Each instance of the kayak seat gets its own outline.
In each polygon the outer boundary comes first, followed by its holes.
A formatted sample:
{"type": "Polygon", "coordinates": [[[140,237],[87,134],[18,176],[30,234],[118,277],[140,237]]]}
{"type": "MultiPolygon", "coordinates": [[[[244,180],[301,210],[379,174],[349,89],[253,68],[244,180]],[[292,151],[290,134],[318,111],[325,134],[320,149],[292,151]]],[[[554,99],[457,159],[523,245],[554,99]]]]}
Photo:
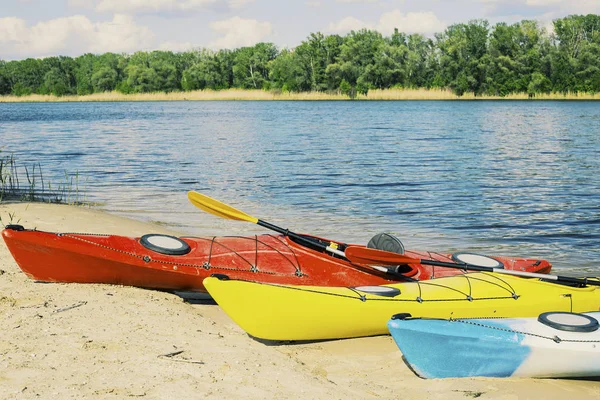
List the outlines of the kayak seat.
{"type": "Polygon", "coordinates": [[[366,246],[369,248],[386,251],[395,253],[400,254],[404,254],[405,248],[401,241],[396,237],[390,234],[386,233],[380,233],[372,237],[366,246]]]}

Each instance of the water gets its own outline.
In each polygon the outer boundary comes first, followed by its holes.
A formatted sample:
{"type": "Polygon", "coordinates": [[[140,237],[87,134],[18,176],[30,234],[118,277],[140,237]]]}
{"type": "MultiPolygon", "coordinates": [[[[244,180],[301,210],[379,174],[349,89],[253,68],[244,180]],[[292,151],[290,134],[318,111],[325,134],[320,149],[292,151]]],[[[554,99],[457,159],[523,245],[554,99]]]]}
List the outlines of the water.
{"type": "Polygon", "coordinates": [[[600,273],[600,104],[593,102],[263,102],[221,102],[0,104],[0,145],[4,153],[13,153],[19,165],[41,164],[45,180],[60,183],[69,174],[79,173],[79,188],[84,187],[88,199],[107,211],[166,225],[188,234],[251,234],[265,231],[254,224],[220,219],[193,207],[186,199],[187,190],[198,190],[258,218],[298,232],[306,232],[354,243],[366,243],[374,234],[384,231],[395,233],[407,247],[443,251],[460,250],[544,258],[554,263],[556,273],[600,273]]]}

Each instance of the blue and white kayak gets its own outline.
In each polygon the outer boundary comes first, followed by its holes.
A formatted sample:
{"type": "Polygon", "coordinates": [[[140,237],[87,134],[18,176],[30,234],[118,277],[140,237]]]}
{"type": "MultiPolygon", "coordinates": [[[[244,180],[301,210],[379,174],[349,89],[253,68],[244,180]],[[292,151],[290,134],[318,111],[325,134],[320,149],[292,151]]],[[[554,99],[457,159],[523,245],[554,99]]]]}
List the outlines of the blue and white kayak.
{"type": "Polygon", "coordinates": [[[459,319],[455,320],[412,318],[407,314],[395,314],[387,324],[390,332],[408,364],[417,375],[428,378],[470,377],[474,376],[497,377],[579,377],[600,376],[600,332],[599,328],[600,312],[579,314],[562,312],[548,312],[534,318],[480,319],[459,319]]]}

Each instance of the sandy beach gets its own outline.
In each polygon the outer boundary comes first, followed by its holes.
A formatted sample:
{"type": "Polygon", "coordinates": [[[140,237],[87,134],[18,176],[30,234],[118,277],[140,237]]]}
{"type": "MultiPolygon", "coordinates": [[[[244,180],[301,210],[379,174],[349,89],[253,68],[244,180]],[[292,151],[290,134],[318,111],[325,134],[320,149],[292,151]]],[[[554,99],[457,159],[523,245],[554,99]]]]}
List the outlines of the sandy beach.
{"type": "MultiPolygon", "coordinates": [[[[51,284],[32,281],[19,269],[2,240],[0,247],[0,399],[120,399],[133,398],[156,399],[210,398],[295,399],[413,399],[435,398],[452,399],[575,399],[600,398],[600,380],[516,379],[473,378],[469,379],[425,380],[417,377],[404,363],[400,352],[389,336],[297,344],[260,342],[248,336],[211,301],[190,300],[173,293],[110,285],[51,284]]],[[[4,223],[18,223],[28,228],[61,232],[110,233],[137,236],[147,233],[187,234],[184,232],[172,232],[164,227],[123,218],[88,208],[46,204],[0,203],[0,215],[4,223]]]]}

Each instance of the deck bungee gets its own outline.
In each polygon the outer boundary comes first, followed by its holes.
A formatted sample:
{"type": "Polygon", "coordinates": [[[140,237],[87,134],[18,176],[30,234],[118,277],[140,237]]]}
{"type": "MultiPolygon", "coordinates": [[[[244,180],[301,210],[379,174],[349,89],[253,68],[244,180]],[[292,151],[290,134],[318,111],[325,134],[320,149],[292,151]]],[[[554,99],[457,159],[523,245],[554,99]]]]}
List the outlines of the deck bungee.
{"type": "MultiPolygon", "coordinates": [[[[31,230],[15,225],[4,230],[2,236],[19,267],[32,279],[48,282],[103,283],[125,285],[156,289],[204,291],[203,279],[214,273],[224,273],[233,278],[270,283],[307,285],[338,286],[378,285],[405,279],[375,269],[367,265],[354,263],[335,255],[298,243],[288,236],[267,234],[245,237],[213,237],[199,238],[191,237],[177,238],[161,235],[145,235],[140,238],[123,236],[74,233],[56,233],[31,230]]],[[[424,280],[439,276],[461,274],[464,270],[417,264],[402,267],[405,275],[411,279],[424,280]]],[[[549,273],[551,266],[546,260],[499,257],[494,258],[504,263],[504,269],[549,273]]],[[[452,261],[451,255],[413,251],[406,251],[416,258],[433,260],[452,261]]],[[[312,242],[333,243],[327,240],[310,237],[312,242]]]]}
{"type": "Polygon", "coordinates": [[[391,316],[398,313],[410,313],[413,317],[450,318],[526,317],[537,315],[548,310],[578,312],[597,311],[600,305],[600,286],[573,287],[533,279],[479,272],[418,282],[399,283],[373,287],[334,287],[277,285],[229,279],[225,277],[209,277],[203,282],[210,294],[224,311],[245,331],[256,338],[272,340],[311,340],[344,338],[388,334],[387,323],[391,316]]]}
{"type": "Polygon", "coordinates": [[[441,378],[478,376],[497,377],[575,377],[600,376],[600,333],[599,327],[600,312],[580,314],[548,312],[533,318],[525,318],[452,320],[423,318],[419,319],[406,318],[402,315],[394,316],[388,323],[389,330],[407,362],[415,373],[424,378],[441,378]]]}

